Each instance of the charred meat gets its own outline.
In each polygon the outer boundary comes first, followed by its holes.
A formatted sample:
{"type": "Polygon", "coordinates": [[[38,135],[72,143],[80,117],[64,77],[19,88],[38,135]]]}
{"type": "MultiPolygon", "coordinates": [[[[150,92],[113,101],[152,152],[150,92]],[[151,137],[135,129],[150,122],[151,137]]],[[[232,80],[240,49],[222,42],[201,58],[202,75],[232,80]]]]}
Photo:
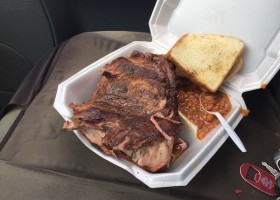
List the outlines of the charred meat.
{"type": "Polygon", "coordinates": [[[81,104],[70,104],[74,114],[72,121],[66,121],[64,125],[64,130],[78,130],[86,136],[90,142],[96,145],[108,155],[129,159],[145,170],[152,172],[157,172],[168,168],[172,158],[172,151],[174,143],[178,140],[178,136],[182,126],[179,118],[174,67],[164,56],[150,53],[142,53],[135,50],[128,58],[120,57],[114,60],[109,64],[105,65],[101,72],[102,76],[90,100],[81,104]]]}

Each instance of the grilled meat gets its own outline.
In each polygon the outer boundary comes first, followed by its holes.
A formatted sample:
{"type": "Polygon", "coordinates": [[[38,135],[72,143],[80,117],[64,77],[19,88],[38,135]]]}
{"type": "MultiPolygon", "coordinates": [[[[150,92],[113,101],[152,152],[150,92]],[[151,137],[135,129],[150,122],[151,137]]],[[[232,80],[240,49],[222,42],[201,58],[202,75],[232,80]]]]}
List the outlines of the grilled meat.
{"type": "Polygon", "coordinates": [[[172,151],[174,143],[177,139],[181,128],[181,124],[178,113],[178,107],[174,67],[171,63],[166,60],[164,56],[150,53],[143,54],[137,51],[133,51],[129,58],[120,57],[114,60],[109,64],[105,65],[101,72],[102,76],[90,100],[81,104],[70,104],[74,114],[72,121],[66,121],[63,128],[66,130],[73,130],[77,129],[87,137],[91,143],[95,144],[107,154],[116,157],[126,158],[132,161],[144,169],[151,172],[157,172],[168,168],[172,157],[172,151]]]}

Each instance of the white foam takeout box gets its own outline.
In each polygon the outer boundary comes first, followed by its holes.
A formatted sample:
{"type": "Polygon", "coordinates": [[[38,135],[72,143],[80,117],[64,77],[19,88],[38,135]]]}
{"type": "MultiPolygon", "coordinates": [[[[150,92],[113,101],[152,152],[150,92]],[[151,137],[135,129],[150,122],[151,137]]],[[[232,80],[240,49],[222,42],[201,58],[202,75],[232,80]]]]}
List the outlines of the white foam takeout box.
{"type": "MultiPolygon", "coordinates": [[[[89,99],[97,83],[100,79],[99,71],[104,65],[121,56],[129,56],[132,51],[137,50],[143,52],[150,52],[160,54],[165,54],[181,35],[188,33],[198,33],[231,35],[239,38],[246,44],[246,49],[243,56],[244,60],[244,64],[242,70],[237,74],[227,83],[222,86],[229,96],[233,106],[233,110],[227,120],[234,129],[243,117],[240,112],[241,108],[246,109],[245,103],[242,97],[242,93],[251,90],[257,89],[268,84],[280,67],[280,0],[223,0],[158,0],[156,4],[149,22],[152,38],[152,42],[135,41],[115,51],[86,67],[63,82],[59,84],[54,104],[55,109],[60,113],[65,120],[71,120],[72,115],[72,111],[68,106],[70,102],[81,103],[89,99]]],[[[179,186],[183,186],[187,185],[217,151],[228,137],[223,128],[219,126],[202,140],[197,139],[194,132],[186,127],[181,133],[181,137],[185,139],[189,144],[189,148],[178,158],[173,162],[168,170],[162,173],[150,173],[140,168],[134,164],[128,161],[111,157],[106,155],[101,151],[90,143],[79,131],[74,131],[78,138],[91,150],[103,158],[127,171],[148,186],[152,188],[179,186]]]]}

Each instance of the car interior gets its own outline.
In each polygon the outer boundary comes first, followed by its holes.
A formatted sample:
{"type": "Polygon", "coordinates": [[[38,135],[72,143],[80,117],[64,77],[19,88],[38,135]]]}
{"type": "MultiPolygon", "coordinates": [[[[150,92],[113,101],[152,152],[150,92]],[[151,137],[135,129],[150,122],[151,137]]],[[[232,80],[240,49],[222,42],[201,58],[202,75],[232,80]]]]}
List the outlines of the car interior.
{"type": "MultiPolygon", "coordinates": [[[[280,74],[279,70],[268,84],[259,89],[243,93],[244,100],[250,113],[242,119],[235,130],[247,149],[247,153],[241,153],[232,140],[227,139],[217,152],[193,178],[186,186],[150,188],[128,172],[105,160],[88,149],[75,135],[62,130],[62,126],[65,121],[53,107],[58,85],[87,66],[114,51],[134,41],[152,41],[149,21],[157,0],[132,1],[124,0],[120,1],[106,0],[101,1],[93,0],[68,1],[64,0],[51,1],[41,0],[0,0],[0,191],[1,199],[9,200],[20,199],[105,199],[194,199],[253,199],[257,200],[270,199],[276,199],[280,194],[280,185],[275,195],[271,196],[247,183],[240,175],[240,166],[246,162],[265,169],[261,163],[266,162],[279,171],[280,164],[275,163],[274,157],[280,150],[280,74]]],[[[252,170],[251,180],[257,172],[252,170]]]]}

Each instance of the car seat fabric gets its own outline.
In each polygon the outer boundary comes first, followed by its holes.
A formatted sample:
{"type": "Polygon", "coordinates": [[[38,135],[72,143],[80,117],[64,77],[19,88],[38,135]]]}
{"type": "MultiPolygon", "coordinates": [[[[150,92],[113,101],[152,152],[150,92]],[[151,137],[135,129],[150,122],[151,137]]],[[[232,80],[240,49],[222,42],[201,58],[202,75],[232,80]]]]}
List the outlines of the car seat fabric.
{"type": "Polygon", "coordinates": [[[0,39],[16,49],[28,58],[28,59],[33,65],[46,53],[56,45],[54,39],[54,34],[51,28],[50,22],[44,7],[40,0],[1,0],[0,7],[0,39]]]}
{"type": "MultiPolygon", "coordinates": [[[[62,127],[64,120],[53,107],[54,100],[58,84],[93,62],[124,45],[135,40],[151,41],[150,34],[130,32],[88,32],[76,36],[67,41],[55,51],[48,61],[44,63],[48,69],[42,79],[39,92],[30,103],[21,119],[4,144],[0,154],[0,193],[6,200],[21,197],[21,199],[97,199],[142,199],[227,199],[271,199],[265,194],[260,192],[243,181],[239,174],[239,167],[246,161],[260,166],[261,161],[272,162],[273,153],[280,148],[280,128],[279,107],[269,90],[259,90],[245,93],[244,98],[251,113],[241,121],[236,130],[247,149],[248,153],[241,153],[232,141],[228,139],[215,155],[187,186],[155,189],[149,188],[124,170],[102,159],[84,146],[72,132],[63,132],[62,127]],[[240,194],[235,193],[236,188],[242,190],[240,194]]],[[[24,86],[23,91],[32,85],[32,81],[24,86]]]]}
{"type": "Polygon", "coordinates": [[[0,110],[8,103],[21,83],[32,68],[33,66],[29,60],[21,53],[17,50],[11,46],[5,43],[0,41],[0,67],[1,65],[0,72],[0,110]]]}
{"type": "Polygon", "coordinates": [[[50,23],[50,20],[47,14],[44,6],[40,0],[2,0],[0,4],[0,83],[0,110],[7,105],[22,82],[38,61],[43,56],[57,44],[54,37],[54,31],[50,23]]]}
{"type": "MultiPolygon", "coordinates": [[[[39,91],[48,77],[48,72],[52,70],[49,63],[55,61],[54,55],[59,55],[58,48],[54,48],[50,53],[40,59],[38,63],[34,66],[30,72],[24,80],[20,85],[18,89],[13,96],[5,106],[1,109],[0,114],[0,151],[5,144],[5,143],[9,138],[10,135],[13,131],[18,122],[21,118],[25,111],[25,110],[39,91]]],[[[61,50],[63,48],[63,44],[61,44],[59,49],[61,50]]]]}

